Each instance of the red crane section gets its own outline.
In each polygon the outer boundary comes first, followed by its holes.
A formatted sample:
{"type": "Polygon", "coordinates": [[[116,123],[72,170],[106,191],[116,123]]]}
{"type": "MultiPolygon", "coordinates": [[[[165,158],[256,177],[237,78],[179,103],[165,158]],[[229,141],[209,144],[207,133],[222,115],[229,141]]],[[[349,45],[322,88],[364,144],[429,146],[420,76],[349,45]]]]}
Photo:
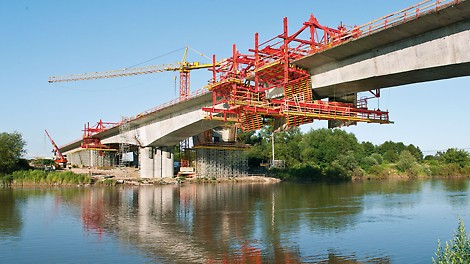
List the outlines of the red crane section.
{"type": "Polygon", "coordinates": [[[47,131],[46,129],[45,132],[46,134],[53,146],[53,150],[54,154],[58,156],[55,160],[56,163],[59,164],[66,165],[67,163],[67,159],[63,156],[58,147],[47,131]]]}

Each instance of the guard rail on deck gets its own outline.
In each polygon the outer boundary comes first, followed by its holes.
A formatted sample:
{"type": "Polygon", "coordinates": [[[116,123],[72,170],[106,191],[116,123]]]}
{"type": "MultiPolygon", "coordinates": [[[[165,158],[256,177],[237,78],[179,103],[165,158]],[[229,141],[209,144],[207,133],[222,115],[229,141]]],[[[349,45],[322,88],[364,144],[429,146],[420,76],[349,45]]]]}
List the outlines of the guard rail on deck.
{"type": "MultiPolygon", "coordinates": [[[[128,122],[131,122],[135,120],[148,115],[156,112],[166,108],[177,104],[188,100],[197,98],[211,92],[206,89],[207,88],[203,88],[191,93],[188,97],[182,98],[177,98],[158,106],[143,112],[142,112],[135,116],[130,118],[128,122]]],[[[59,149],[62,149],[63,147],[78,143],[78,142],[82,141],[82,139],[78,139],[71,142],[67,144],[62,145],[59,149]]],[[[121,120],[121,122],[113,126],[106,129],[105,131],[114,128],[118,127],[123,123],[121,120]]]]}
{"type": "MultiPolygon", "coordinates": [[[[347,31],[338,39],[338,45],[339,45],[352,40],[370,35],[394,26],[408,22],[408,21],[416,19],[426,14],[439,11],[450,6],[458,4],[467,0],[426,0],[412,6],[390,14],[367,23],[360,26],[355,26],[354,28],[347,31]]],[[[332,46],[326,46],[325,50],[334,46],[334,42],[332,46]]]]}

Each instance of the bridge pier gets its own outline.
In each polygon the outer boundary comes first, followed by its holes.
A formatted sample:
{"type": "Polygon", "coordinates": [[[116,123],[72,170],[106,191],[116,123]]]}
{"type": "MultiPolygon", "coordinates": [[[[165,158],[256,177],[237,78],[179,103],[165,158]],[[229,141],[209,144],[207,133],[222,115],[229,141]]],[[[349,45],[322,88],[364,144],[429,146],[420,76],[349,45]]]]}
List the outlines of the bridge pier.
{"type": "Polygon", "coordinates": [[[168,147],[162,147],[158,148],[154,147],[145,147],[139,149],[140,165],[140,178],[158,178],[173,177],[174,173],[174,158],[173,149],[168,147]]]}

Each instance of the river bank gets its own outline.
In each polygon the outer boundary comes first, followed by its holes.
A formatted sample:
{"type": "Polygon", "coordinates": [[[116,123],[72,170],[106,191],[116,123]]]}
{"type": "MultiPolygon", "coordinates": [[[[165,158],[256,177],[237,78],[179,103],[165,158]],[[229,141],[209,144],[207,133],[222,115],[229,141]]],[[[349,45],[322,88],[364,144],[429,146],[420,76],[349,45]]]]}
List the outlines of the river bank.
{"type": "Polygon", "coordinates": [[[19,171],[15,172],[10,175],[0,175],[0,186],[24,186],[32,187],[37,186],[48,187],[55,186],[105,186],[128,185],[136,186],[181,184],[222,183],[278,183],[282,181],[287,182],[307,183],[316,182],[341,181],[394,180],[427,179],[462,178],[470,178],[470,175],[455,174],[453,175],[417,175],[405,173],[401,173],[396,170],[389,170],[385,171],[379,175],[363,174],[356,175],[339,179],[330,179],[322,177],[318,177],[306,171],[300,175],[298,173],[290,174],[286,171],[269,171],[269,175],[253,175],[234,177],[221,178],[211,177],[187,177],[151,178],[140,178],[138,168],[91,169],[80,168],[72,168],[74,169],[59,171],[45,171],[39,170],[19,171]]]}
{"type": "Polygon", "coordinates": [[[277,183],[282,181],[276,178],[259,175],[253,175],[223,178],[190,177],[152,178],[140,178],[137,168],[118,168],[106,170],[102,169],[79,169],[75,168],[70,170],[56,171],[30,170],[26,171],[17,171],[9,175],[0,175],[0,185],[5,187],[9,186],[18,187],[24,186],[32,187],[37,186],[41,187],[62,186],[91,186],[95,185],[100,186],[131,185],[135,186],[152,185],[186,184],[207,183],[277,183]]]}

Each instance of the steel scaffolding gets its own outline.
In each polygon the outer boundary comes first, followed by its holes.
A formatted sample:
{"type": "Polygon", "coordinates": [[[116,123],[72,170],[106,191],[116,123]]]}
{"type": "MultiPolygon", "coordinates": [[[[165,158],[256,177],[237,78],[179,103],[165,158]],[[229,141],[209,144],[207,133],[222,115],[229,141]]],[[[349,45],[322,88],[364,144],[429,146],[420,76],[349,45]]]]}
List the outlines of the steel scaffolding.
{"type": "Polygon", "coordinates": [[[128,138],[130,130],[130,122],[129,118],[125,117],[122,117],[121,123],[119,127],[119,135],[120,139],[119,150],[119,162],[118,167],[122,168],[126,167],[127,163],[125,159],[125,155],[130,152],[130,146],[128,142],[128,138]]]}

